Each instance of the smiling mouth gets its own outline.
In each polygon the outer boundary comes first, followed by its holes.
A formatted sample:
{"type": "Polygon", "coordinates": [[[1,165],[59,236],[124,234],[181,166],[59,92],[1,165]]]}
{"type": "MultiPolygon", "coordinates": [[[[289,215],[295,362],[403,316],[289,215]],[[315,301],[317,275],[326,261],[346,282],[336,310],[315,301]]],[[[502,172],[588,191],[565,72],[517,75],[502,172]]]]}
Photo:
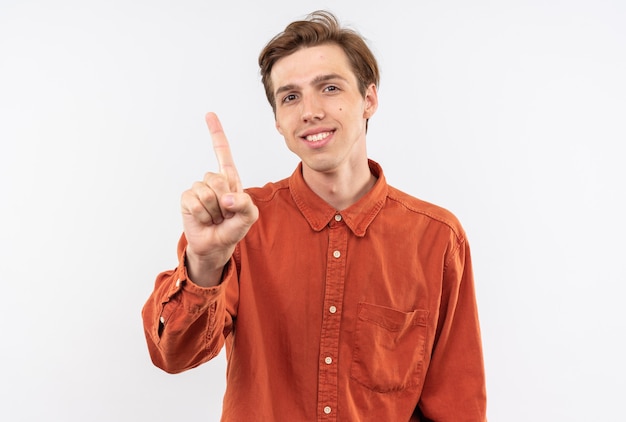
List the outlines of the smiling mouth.
{"type": "Polygon", "coordinates": [[[325,139],[333,133],[329,131],[330,132],[323,132],[311,135],[306,136],[304,139],[309,142],[317,142],[325,139]]]}

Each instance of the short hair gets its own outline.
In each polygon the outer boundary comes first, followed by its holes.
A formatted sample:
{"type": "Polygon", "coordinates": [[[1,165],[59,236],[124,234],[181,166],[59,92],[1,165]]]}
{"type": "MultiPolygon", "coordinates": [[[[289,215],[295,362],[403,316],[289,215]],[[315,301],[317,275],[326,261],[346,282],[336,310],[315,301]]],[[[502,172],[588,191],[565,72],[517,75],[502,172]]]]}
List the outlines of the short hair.
{"type": "Polygon", "coordinates": [[[327,44],[334,44],[339,46],[347,56],[358,83],[360,93],[364,97],[368,87],[373,83],[378,87],[380,76],[377,61],[373,53],[367,45],[365,40],[359,33],[352,29],[341,27],[337,18],[331,12],[320,10],[308,15],[305,20],[294,21],[287,26],[284,31],[276,35],[264,48],[260,54],[258,60],[262,82],[264,86],[267,98],[274,112],[276,112],[276,106],[271,79],[271,72],[274,65],[277,61],[303,48],[327,44]]]}

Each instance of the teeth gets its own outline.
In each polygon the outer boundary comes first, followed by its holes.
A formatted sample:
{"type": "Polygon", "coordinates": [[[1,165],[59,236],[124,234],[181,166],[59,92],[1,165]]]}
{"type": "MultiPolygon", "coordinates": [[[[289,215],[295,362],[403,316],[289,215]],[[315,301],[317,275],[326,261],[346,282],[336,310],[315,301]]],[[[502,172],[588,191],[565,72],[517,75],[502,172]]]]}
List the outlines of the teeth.
{"type": "Polygon", "coordinates": [[[324,133],[319,133],[314,135],[310,135],[305,138],[307,141],[311,142],[320,141],[324,139],[330,135],[332,133],[328,132],[322,132],[324,133]]]}

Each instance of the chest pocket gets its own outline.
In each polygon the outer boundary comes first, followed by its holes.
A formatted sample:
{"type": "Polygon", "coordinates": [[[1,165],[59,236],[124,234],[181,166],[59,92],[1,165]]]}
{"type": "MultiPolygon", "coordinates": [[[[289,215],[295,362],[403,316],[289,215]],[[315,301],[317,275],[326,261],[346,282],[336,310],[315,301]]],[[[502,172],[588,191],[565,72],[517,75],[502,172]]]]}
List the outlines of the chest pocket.
{"type": "Polygon", "coordinates": [[[355,335],[355,343],[351,368],[351,378],[370,389],[382,393],[402,390],[420,384],[423,370],[428,319],[428,310],[414,310],[410,312],[404,312],[389,308],[366,303],[359,303],[355,335]]]}

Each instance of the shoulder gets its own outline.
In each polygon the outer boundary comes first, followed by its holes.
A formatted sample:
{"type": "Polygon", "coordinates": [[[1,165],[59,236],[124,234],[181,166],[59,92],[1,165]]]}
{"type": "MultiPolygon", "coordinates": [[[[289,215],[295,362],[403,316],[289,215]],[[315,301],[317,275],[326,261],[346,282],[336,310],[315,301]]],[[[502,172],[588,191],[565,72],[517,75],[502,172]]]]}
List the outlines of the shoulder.
{"type": "Polygon", "coordinates": [[[388,186],[388,192],[387,197],[389,206],[395,206],[401,208],[408,214],[417,218],[430,220],[429,222],[447,227],[454,235],[458,240],[462,241],[465,237],[465,232],[458,218],[449,210],[443,207],[423,200],[408,194],[392,186],[388,186]]]}
{"type": "Polygon", "coordinates": [[[268,202],[270,202],[275,199],[280,195],[284,193],[289,193],[289,185],[288,178],[275,182],[269,182],[261,187],[250,187],[245,189],[245,192],[248,193],[253,200],[257,205],[268,202]]]}

